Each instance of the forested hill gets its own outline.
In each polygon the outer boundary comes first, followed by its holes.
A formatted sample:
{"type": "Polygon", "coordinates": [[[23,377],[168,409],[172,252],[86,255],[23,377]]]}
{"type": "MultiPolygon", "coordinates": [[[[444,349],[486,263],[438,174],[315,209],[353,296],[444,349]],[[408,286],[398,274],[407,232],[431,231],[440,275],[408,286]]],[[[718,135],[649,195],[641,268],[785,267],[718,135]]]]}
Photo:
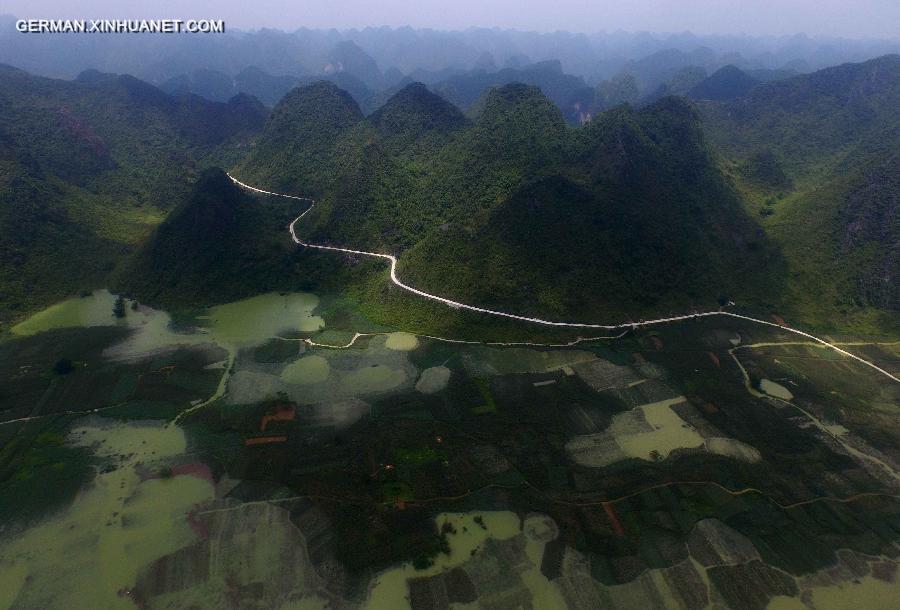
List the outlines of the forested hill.
{"type": "Polygon", "coordinates": [[[203,171],[188,193],[171,212],[115,279],[115,286],[152,303],[173,308],[184,307],[195,308],[250,296],[271,290],[291,290],[303,285],[296,266],[303,253],[290,239],[284,227],[296,214],[296,208],[284,206],[282,201],[267,205],[234,184],[222,169],[215,167],[203,171]]]}
{"type": "Polygon", "coordinates": [[[585,126],[568,125],[558,107],[536,87],[515,82],[486,90],[466,115],[420,83],[408,84],[367,117],[350,94],[327,81],[291,89],[270,113],[254,98],[242,95],[220,104],[190,95],[172,96],[134,78],[89,72],[70,82],[34,77],[15,69],[0,66],[0,217],[2,236],[0,314],[5,320],[78,291],[106,284],[123,259],[141,278],[128,284],[151,299],[179,285],[198,302],[284,287],[282,280],[293,277],[306,289],[327,258],[310,259],[291,249],[280,213],[296,213],[294,206],[255,208],[217,173],[203,175],[195,191],[189,186],[210,166],[230,167],[240,180],[274,191],[315,197],[319,203],[296,228],[311,241],[400,254],[400,276],[420,288],[476,305],[567,320],[618,320],[696,308],[708,309],[729,298],[747,310],[780,313],[807,325],[879,332],[897,321],[900,253],[896,175],[900,133],[900,56],[887,57],[759,84],[730,69],[707,78],[695,101],[667,96],[639,108],[621,105],[598,114],[585,126]],[[260,247],[222,248],[219,233],[229,233],[229,241],[246,232],[260,247]],[[231,282],[225,268],[246,269],[240,284],[231,282]],[[179,209],[154,236],[152,231],[180,201],[179,209]],[[189,251],[194,255],[178,258],[166,250],[189,251]],[[209,230],[193,225],[209,220],[209,230]]]}
{"type": "Polygon", "coordinates": [[[382,251],[402,252],[403,275],[421,287],[461,300],[525,313],[601,319],[648,313],[663,307],[715,306],[719,297],[739,295],[760,300],[779,291],[780,260],[712,161],[695,110],[685,101],[669,97],[639,111],[624,106],[602,114],[584,129],[568,126],[558,108],[535,87],[515,83],[489,90],[473,123],[465,120],[421,85],[409,85],[370,118],[363,117],[349,96],[327,83],[295,90],[276,107],[255,149],[235,170],[241,180],[283,192],[312,194],[321,202],[297,229],[314,240],[382,251]],[[393,145],[400,131],[406,145],[393,145]]]}
{"type": "Polygon", "coordinates": [[[887,325],[897,326],[896,312],[900,310],[900,197],[896,177],[898,152],[900,148],[900,55],[891,55],[861,63],[847,64],[754,87],[744,96],[727,102],[699,102],[705,130],[719,152],[723,164],[738,187],[748,210],[758,214],[765,231],[781,246],[791,270],[783,307],[813,320],[826,320],[837,327],[858,326],[860,330],[873,332],[887,325]]]}
{"type": "Polygon", "coordinates": [[[756,86],[744,96],[728,102],[701,104],[708,135],[719,148],[730,154],[740,155],[762,146],[769,148],[783,159],[790,171],[799,174],[823,163],[838,161],[860,145],[897,125],[900,120],[898,105],[900,98],[900,55],[890,55],[857,64],[847,64],[756,86]]]}
{"type": "Polygon", "coordinates": [[[194,96],[173,97],[133,77],[86,72],[75,81],[62,81],[33,76],[14,68],[0,65],[0,228],[0,320],[7,320],[76,292],[104,285],[109,272],[161,220],[167,210],[183,197],[199,170],[205,165],[231,163],[242,155],[265,122],[266,110],[256,99],[240,95],[225,103],[216,103],[194,96]]]}

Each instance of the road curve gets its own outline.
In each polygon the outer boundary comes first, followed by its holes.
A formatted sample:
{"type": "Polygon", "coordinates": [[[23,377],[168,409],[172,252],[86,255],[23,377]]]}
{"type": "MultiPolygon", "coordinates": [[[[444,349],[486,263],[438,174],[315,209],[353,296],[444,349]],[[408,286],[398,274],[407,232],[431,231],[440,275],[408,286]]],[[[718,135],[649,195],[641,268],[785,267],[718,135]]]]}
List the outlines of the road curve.
{"type": "Polygon", "coordinates": [[[834,350],[865,365],[900,384],[900,378],[873,363],[822,339],[803,331],[775,323],[722,310],[708,311],[663,318],[616,324],[601,324],[553,321],[530,317],[474,306],[429,293],[403,283],[397,275],[397,259],[394,255],[309,243],[300,239],[295,232],[295,226],[316,204],[313,198],[278,193],[258,188],[247,184],[227,173],[228,177],[238,186],[253,192],[301,201],[309,203],[309,207],[287,226],[292,239],[297,244],[308,248],[353,254],[384,259],[390,262],[390,276],[392,283],[407,291],[425,298],[443,303],[455,309],[462,309],[519,321],[554,327],[614,330],[630,329],[705,317],[726,316],[776,328],[805,337],[834,350]]]}

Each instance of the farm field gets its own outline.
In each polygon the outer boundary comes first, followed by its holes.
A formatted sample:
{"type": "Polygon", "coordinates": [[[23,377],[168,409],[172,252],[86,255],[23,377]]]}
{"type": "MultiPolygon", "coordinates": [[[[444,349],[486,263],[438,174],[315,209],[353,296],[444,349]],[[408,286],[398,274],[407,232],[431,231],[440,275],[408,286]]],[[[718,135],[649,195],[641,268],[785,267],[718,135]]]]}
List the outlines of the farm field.
{"type": "MultiPolygon", "coordinates": [[[[113,316],[114,295],[100,291],[52,307],[25,321],[0,342],[0,372],[6,381],[0,394],[0,586],[0,607],[213,607],[228,605],[292,608],[430,608],[472,603],[487,607],[795,608],[812,599],[816,608],[843,607],[847,599],[866,599],[872,608],[895,606],[900,525],[898,387],[888,379],[834,352],[779,331],[724,318],[693,320],[566,347],[467,344],[388,329],[355,327],[358,316],[346,302],[306,293],[271,293],[173,319],[166,313],[126,300],[124,317],[113,316]],[[97,561],[117,569],[96,571],[97,561]]],[[[896,367],[900,345],[831,338],[885,368],[896,367]]]]}

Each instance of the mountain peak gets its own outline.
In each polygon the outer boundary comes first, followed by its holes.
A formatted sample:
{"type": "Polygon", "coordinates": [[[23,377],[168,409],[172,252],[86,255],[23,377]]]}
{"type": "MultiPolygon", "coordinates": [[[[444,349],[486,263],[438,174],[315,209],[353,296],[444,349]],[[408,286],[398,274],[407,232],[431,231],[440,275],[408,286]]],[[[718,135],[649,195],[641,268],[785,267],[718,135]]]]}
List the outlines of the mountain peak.
{"type": "Polygon", "coordinates": [[[365,118],[351,95],[329,81],[318,81],[307,85],[295,88],[286,94],[270,113],[262,134],[251,155],[243,160],[238,175],[280,188],[297,189],[312,193],[321,192],[336,161],[334,154],[335,142],[346,132],[365,118]]]}
{"type": "Polygon", "coordinates": [[[565,122],[561,112],[556,105],[544,95],[539,87],[516,82],[490,89],[485,96],[483,107],[478,121],[479,125],[496,125],[510,121],[515,124],[532,128],[538,125],[552,125],[556,128],[564,129],[565,122]]]}
{"type": "Polygon", "coordinates": [[[188,198],[170,214],[161,226],[161,232],[176,230],[195,232],[202,237],[223,230],[223,223],[228,223],[234,209],[245,195],[231,180],[222,168],[212,167],[203,171],[198,178],[188,198]]]}
{"type": "Polygon", "coordinates": [[[349,73],[364,82],[368,87],[373,88],[379,85],[382,79],[382,74],[375,60],[352,40],[344,40],[336,44],[329,54],[328,61],[323,70],[324,75],[333,75],[341,73],[349,73]]]}
{"type": "Polygon", "coordinates": [[[409,84],[396,93],[380,108],[370,116],[370,121],[384,133],[391,135],[404,133],[416,136],[431,130],[449,131],[464,125],[467,121],[461,111],[443,98],[433,93],[422,83],[414,82],[409,84]]]}
{"type": "Polygon", "coordinates": [[[303,124],[312,126],[311,123],[319,123],[320,128],[328,127],[341,128],[357,122],[363,118],[362,112],[353,97],[347,92],[330,81],[320,80],[307,85],[294,88],[285,95],[274,108],[272,114],[272,123],[280,128],[292,128],[283,122],[298,120],[303,124]]]}
{"type": "Polygon", "coordinates": [[[742,96],[760,82],[737,67],[729,64],[721,68],[700,82],[688,92],[689,98],[722,101],[734,99],[742,96]]]}

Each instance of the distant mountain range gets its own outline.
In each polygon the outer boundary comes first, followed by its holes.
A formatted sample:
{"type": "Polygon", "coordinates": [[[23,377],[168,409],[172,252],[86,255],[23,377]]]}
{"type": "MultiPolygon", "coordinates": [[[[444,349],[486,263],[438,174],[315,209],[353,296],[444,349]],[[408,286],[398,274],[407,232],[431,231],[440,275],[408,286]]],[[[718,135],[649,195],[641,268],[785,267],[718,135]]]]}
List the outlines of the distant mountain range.
{"type": "Polygon", "coordinates": [[[563,72],[583,79],[592,87],[625,71],[636,75],[643,90],[651,91],[686,66],[698,66],[709,74],[730,63],[744,70],[788,70],[807,73],[829,66],[900,52],[898,40],[855,40],[809,37],[802,34],[778,37],[700,35],[687,32],[668,34],[614,32],[585,34],[562,31],[546,33],[480,28],[457,31],[377,27],[343,31],[302,28],[291,33],[268,28],[249,32],[229,29],[223,36],[101,37],[52,37],[23,36],[14,30],[15,16],[0,14],[0,63],[9,63],[33,73],[60,78],[72,78],[87,68],[130,74],[157,85],[180,75],[207,69],[233,76],[252,66],[274,75],[323,76],[344,70],[375,91],[397,83],[404,75],[431,86],[428,74],[443,75],[439,81],[455,73],[476,70],[491,72],[551,60],[560,61],[563,72]]]}

